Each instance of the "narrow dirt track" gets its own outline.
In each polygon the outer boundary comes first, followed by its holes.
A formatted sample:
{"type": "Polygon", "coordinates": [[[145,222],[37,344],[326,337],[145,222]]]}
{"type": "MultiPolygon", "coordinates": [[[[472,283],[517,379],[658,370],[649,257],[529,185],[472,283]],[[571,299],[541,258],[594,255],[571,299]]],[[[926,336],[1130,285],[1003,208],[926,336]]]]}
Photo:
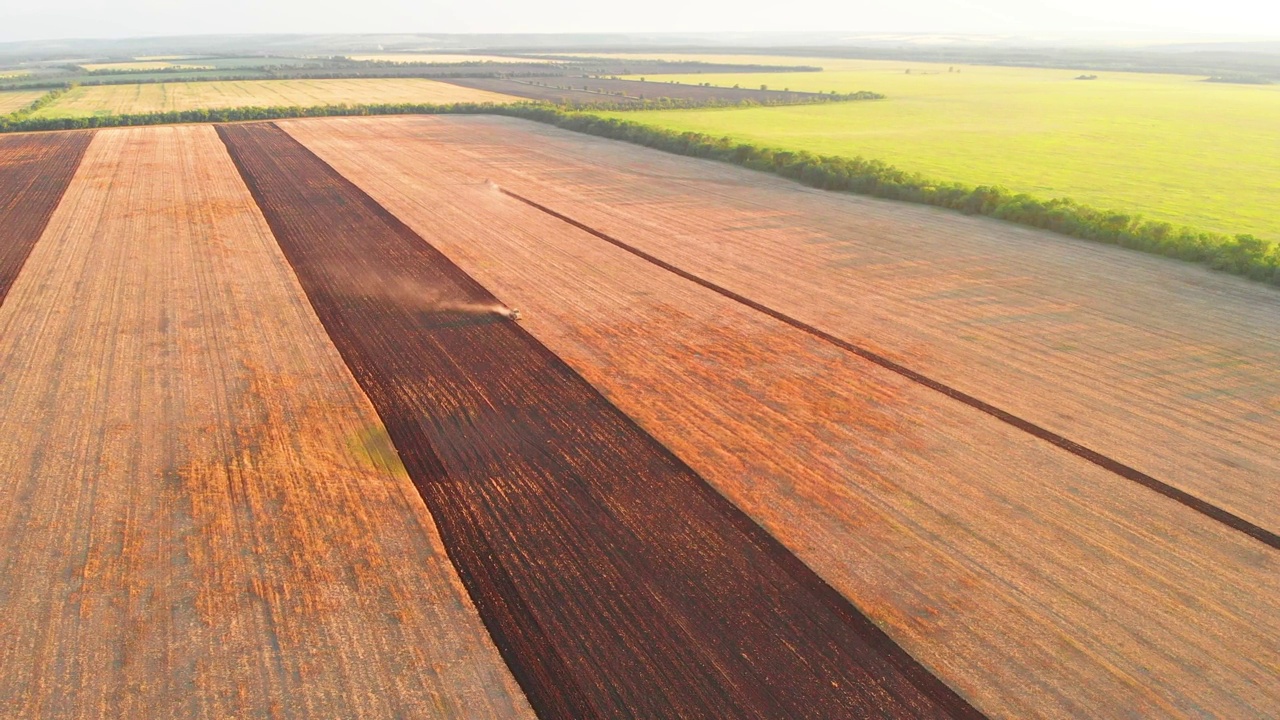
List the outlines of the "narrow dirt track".
{"type": "Polygon", "coordinates": [[[92,138],[92,133],[80,132],[0,137],[0,300],[1,304],[62,197],[92,138]]]}
{"type": "Polygon", "coordinates": [[[662,269],[842,349],[999,420],[1019,430],[1171,499],[1224,525],[1242,533],[1274,549],[1280,549],[1280,536],[1236,515],[1060,435],[947,385],[872,351],[844,340],[777,310],[727,289],[654,256],[544,205],[506,189],[500,189],[503,194],[611,244],[662,269]]]}
{"type": "Polygon", "coordinates": [[[1178,262],[942,210],[814,190],[765,174],[505,118],[417,118],[388,118],[376,125],[379,144],[455,145],[466,158],[471,178],[487,179],[552,208],[571,208],[573,218],[710,281],[992,404],[1225,510],[1275,534],[1280,528],[1280,294],[1274,289],[1178,262]]]}
{"type": "Polygon", "coordinates": [[[284,122],[286,129],[488,288],[526,311],[522,325],[867,613],[915,656],[990,715],[1011,718],[1268,717],[1280,710],[1280,689],[1271,680],[1280,658],[1280,555],[1243,535],[816,337],[681,278],[496,191],[470,140],[437,141],[433,133],[399,134],[380,119],[284,122]]]}
{"type": "Polygon", "coordinates": [[[452,558],[499,647],[539,713],[547,717],[698,716],[731,717],[979,717],[977,712],[928,673],[786,550],[598,394],[593,388],[515,323],[494,313],[495,298],[386,211],[278,128],[266,124],[218,128],[323,322],[384,420],[401,456],[436,518],[452,558]]]}
{"type": "Polygon", "coordinates": [[[0,717],[9,718],[267,718],[532,717],[532,712],[493,644],[444,552],[430,515],[398,463],[378,417],[331,345],[212,127],[101,130],[0,312],[0,665],[0,717]]]}

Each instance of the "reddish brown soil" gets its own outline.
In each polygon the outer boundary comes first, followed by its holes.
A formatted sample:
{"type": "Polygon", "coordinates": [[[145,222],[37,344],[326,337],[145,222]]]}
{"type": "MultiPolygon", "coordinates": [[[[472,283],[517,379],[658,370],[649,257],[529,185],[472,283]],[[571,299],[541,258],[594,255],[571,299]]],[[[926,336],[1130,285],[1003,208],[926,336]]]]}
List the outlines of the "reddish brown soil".
{"type": "MultiPolygon", "coordinates": [[[[991,715],[1006,717],[1267,717],[1280,710],[1280,688],[1271,680],[1280,664],[1280,557],[1266,546],[1127,480],[808,334],[681,278],[503,195],[486,178],[561,198],[566,212],[635,213],[640,219],[616,233],[637,233],[644,203],[618,194],[621,175],[633,196],[669,198],[654,208],[670,218],[670,205],[691,208],[679,234],[644,238],[745,263],[815,251],[794,234],[823,232],[829,246],[843,229],[899,221],[922,234],[959,226],[952,244],[980,248],[985,237],[1022,263],[1050,262],[1013,244],[1006,226],[933,213],[906,206],[819,195],[755,174],[548,130],[527,123],[425,118],[294,121],[281,124],[477,279],[526,312],[520,323],[875,620],[916,657],[991,715]],[[778,244],[741,257],[728,252],[738,234],[773,233],[778,244]],[[666,186],[705,178],[696,195],[670,199],[666,186]],[[722,235],[700,235],[695,225],[713,220],[722,235]],[[557,157],[533,152],[546,141],[557,157]]],[[[848,304],[854,320],[869,312],[856,293],[814,293],[804,317],[825,323],[850,319],[836,312],[813,319],[812,308],[848,304]]],[[[889,342],[928,331],[930,319],[946,324],[955,307],[941,302],[942,318],[911,314],[884,328],[889,342]]],[[[868,292],[890,293],[871,281],[896,274],[904,284],[933,266],[924,258],[868,271],[868,292]]],[[[1223,326],[1198,324],[1213,309],[1184,296],[1201,314],[1188,316],[1185,331],[1210,337],[1223,326]]],[[[878,353],[909,362],[928,356],[864,339],[878,353]]],[[[1253,292],[1226,277],[1218,303],[1253,292]]],[[[772,279],[782,289],[808,279],[781,270],[772,279]]],[[[1000,296],[1000,272],[975,269],[1000,296]]],[[[1022,283],[1049,281],[1001,264],[1022,283]]],[[[1126,312],[1103,319],[1111,329],[1132,321],[1126,312]]],[[[1265,373],[1269,368],[1243,363],[1236,373],[1265,373]]],[[[1259,320],[1247,305],[1232,305],[1232,312],[1259,320]]],[[[1158,292],[1135,279],[1141,293],[1158,292]]],[[[983,262],[1001,262],[993,250],[983,262]]]]}
{"type": "Polygon", "coordinates": [[[91,133],[60,133],[52,134],[0,137],[0,304],[8,292],[65,191],[92,137],[91,133]]]}
{"type": "Polygon", "coordinates": [[[440,523],[445,543],[491,632],[540,715],[557,717],[678,716],[729,717],[976,716],[972,709],[924,670],[777,543],[623,415],[519,325],[493,311],[497,299],[387,212],[274,125],[238,125],[218,128],[322,321],[384,420],[410,474],[440,523]]]}

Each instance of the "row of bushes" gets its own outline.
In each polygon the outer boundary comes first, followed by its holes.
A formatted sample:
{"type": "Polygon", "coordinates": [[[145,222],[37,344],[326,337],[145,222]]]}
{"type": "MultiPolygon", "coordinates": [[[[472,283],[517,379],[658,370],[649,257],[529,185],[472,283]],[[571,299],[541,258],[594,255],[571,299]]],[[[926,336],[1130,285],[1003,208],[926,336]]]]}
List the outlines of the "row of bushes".
{"type": "MultiPolygon", "coordinates": [[[[7,117],[11,120],[20,120],[49,105],[68,92],[76,86],[68,85],[53,88],[26,106],[12,113],[7,117]]],[[[0,118],[0,125],[5,121],[0,118]]]]}
{"type": "MultiPolygon", "coordinates": [[[[1248,234],[1229,236],[1144,219],[1139,215],[1096,209],[1064,198],[1044,200],[996,186],[972,187],[958,183],[938,182],[879,161],[764,148],[698,133],[674,131],[611,118],[560,112],[550,115],[540,108],[529,117],[571,130],[629,142],[683,155],[724,161],[790,178],[812,187],[937,206],[977,215],[983,215],[1076,237],[1204,264],[1209,267],[1280,286],[1280,246],[1248,234]]],[[[521,108],[512,113],[528,113],[529,109],[521,108]]]]}
{"type": "Polygon", "coordinates": [[[446,105],[402,104],[336,105],[308,107],[231,108],[68,119],[0,118],[0,132],[47,130],[182,123],[224,122],[329,116],[415,114],[486,114],[510,116],[551,124],[566,129],[637,144],[687,156],[719,160],[797,180],[812,187],[945,207],[969,214],[982,215],[1086,239],[1205,264],[1212,268],[1280,286],[1280,247],[1251,235],[1225,236],[1143,219],[1136,215],[1096,209],[1065,199],[1043,200],[995,186],[972,187],[956,183],[934,182],[920,175],[906,172],[880,161],[769,149],[691,132],[678,132],[617,119],[570,112],[541,102],[506,105],[459,103],[446,105]]]}

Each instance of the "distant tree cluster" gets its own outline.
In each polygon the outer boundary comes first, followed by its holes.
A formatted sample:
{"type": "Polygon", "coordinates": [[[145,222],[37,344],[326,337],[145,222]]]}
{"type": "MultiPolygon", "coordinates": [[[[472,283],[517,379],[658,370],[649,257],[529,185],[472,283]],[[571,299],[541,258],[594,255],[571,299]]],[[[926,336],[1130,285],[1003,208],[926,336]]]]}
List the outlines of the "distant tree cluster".
{"type": "Polygon", "coordinates": [[[1270,85],[1275,83],[1269,78],[1258,75],[1236,74],[1234,75],[1222,75],[1212,76],[1206,79],[1206,82],[1239,84],[1262,85],[1270,85]]]}
{"type": "MultiPolygon", "coordinates": [[[[35,112],[49,105],[75,87],[74,83],[69,85],[56,87],[38,98],[28,105],[10,114],[8,117],[9,122],[20,121],[35,112]]],[[[4,132],[3,127],[4,120],[0,120],[0,132],[4,132]]]]}

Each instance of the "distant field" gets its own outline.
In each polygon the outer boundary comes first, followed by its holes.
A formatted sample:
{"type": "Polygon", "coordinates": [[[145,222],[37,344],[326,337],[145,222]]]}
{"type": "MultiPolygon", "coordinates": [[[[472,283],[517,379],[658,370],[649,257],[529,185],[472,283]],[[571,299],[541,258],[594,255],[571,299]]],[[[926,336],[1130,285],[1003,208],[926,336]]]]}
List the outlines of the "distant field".
{"type": "Polygon", "coordinates": [[[129,71],[162,70],[172,68],[195,69],[206,69],[212,66],[207,65],[187,63],[177,63],[167,60],[141,60],[129,62],[103,63],[91,63],[79,65],[85,70],[90,72],[106,70],[129,71]]]}
{"type": "Polygon", "coordinates": [[[271,79],[267,73],[257,68],[223,68],[211,67],[207,69],[176,69],[145,71],[134,71],[127,74],[108,78],[97,77],[88,85],[111,83],[140,83],[225,80],[271,79]]]}
{"type": "Polygon", "coordinates": [[[602,103],[625,104],[641,103],[647,100],[672,99],[699,102],[799,102],[816,97],[810,94],[792,93],[754,88],[710,88],[699,85],[652,82],[640,82],[634,79],[625,79],[569,77],[542,77],[534,79],[484,77],[480,78],[451,78],[446,81],[458,85],[536,100],[557,103],[602,103]]]}
{"type": "Polygon", "coordinates": [[[878,158],[937,179],[1000,185],[1042,196],[1067,196],[1091,205],[1141,212],[1146,217],[1227,233],[1248,232],[1273,239],[1280,238],[1280,217],[1272,210],[1280,179],[1280,86],[1210,84],[1193,77],[1149,74],[1101,73],[1097,80],[1079,81],[1072,70],[953,66],[920,63],[761,56],[643,56],[670,59],[700,59],[709,62],[767,62],[822,65],[822,73],[663,75],[662,79],[810,91],[877,91],[889,97],[879,102],[796,107],[629,113],[618,116],[677,129],[725,135],[766,145],[824,153],[878,158]]]}
{"type": "Polygon", "coordinates": [[[405,53],[384,53],[380,54],[359,54],[346,56],[351,60],[358,61],[388,62],[397,63],[428,63],[439,64],[477,62],[515,63],[525,63],[546,64],[553,61],[539,59],[492,55],[448,54],[405,53]]]}
{"type": "Polygon", "coordinates": [[[87,71],[110,70],[139,72],[174,69],[206,70],[210,69],[227,70],[246,70],[258,68],[265,65],[284,66],[312,66],[320,64],[321,60],[310,58],[278,57],[264,56],[224,57],[171,56],[148,56],[135,58],[133,61],[104,63],[82,62],[78,65],[87,71]]]}
{"type": "Polygon", "coordinates": [[[264,66],[315,66],[323,63],[324,59],[281,56],[242,56],[238,57],[214,57],[198,59],[202,63],[218,69],[239,69],[254,68],[264,66]]]}
{"type": "Polygon", "coordinates": [[[19,110],[28,105],[46,93],[42,90],[36,90],[34,91],[22,91],[0,92],[0,115],[5,115],[19,110]]]}
{"type": "Polygon", "coordinates": [[[55,118],[254,106],[305,106],[344,103],[410,102],[433,103],[466,102],[511,102],[518,99],[499,94],[416,78],[400,79],[349,79],[244,81],[89,86],[76,88],[51,105],[36,113],[36,117],[55,118]]]}

